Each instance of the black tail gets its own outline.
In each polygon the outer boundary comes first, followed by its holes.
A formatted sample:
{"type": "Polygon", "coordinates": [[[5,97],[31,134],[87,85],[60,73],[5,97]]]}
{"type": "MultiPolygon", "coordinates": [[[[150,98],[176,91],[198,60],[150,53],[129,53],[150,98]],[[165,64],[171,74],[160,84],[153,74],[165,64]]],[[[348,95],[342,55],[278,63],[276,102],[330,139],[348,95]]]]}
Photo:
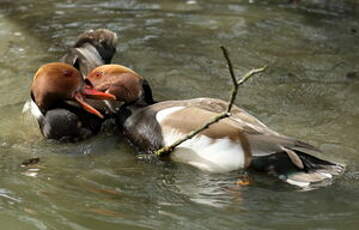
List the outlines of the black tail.
{"type": "Polygon", "coordinates": [[[290,184],[295,185],[300,187],[309,188],[313,186],[318,186],[325,185],[331,182],[332,177],[338,175],[344,172],[344,166],[340,164],[322,160],[318,158],[297,150],[293,150],[302,162],[303,167],[301,168],[294,164],[292,159],[288,156],[287,152],[282,152],[273,154],[268,156],[260,157],[254,157],[252,161],[251,168],[258,171],[264,171],[270,174],[277,176],[282,180],[290,184]]]}
{"type": "Polygon", "coordinates": [[[79,36],[74,46],[70,48],[66,55],[62,59],[62,61],[68,64],[72,65],[79,70],[85,76],[93,69],[98,66],[111,63],[112,58],[116,51],[117,39],[116,33],[106,29],[99,29],[97,30],[90,30],[83,33],[79,36]]]}

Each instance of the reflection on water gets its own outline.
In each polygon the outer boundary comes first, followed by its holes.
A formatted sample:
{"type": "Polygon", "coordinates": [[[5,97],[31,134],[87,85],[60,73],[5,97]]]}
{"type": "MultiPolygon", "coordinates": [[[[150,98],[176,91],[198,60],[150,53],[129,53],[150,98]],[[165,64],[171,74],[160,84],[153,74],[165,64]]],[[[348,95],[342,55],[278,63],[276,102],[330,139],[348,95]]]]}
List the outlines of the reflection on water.
{"type": "Polygon", "coordinates": [[[297,6],[284,1],[165,0],[156,2],[139,0],[111,1],[78,0],[58,1],[5,0],[0,2],[0,111],[1,115],[0,124],[0,221],[4,229],[111,229],[116,228],[135,229],[219,229],[269,229],[320,229],[355,229],[359,204],[356,200],[359,180],[358,151],[359,106],[357,100],[359,91],[358,54],[359,27],[357,14],[358,4],[353,0],[329,1],[301,1],[297,6]],[[330,186],[305,193],[266,175],[252,174],[253,184],[241,187],[237,182],[242,172],[209,174],[179,163],[137,160],[134,149],[118,137],[105,134],[77,144],[64,144],[43,140],[35,124],[21,114],[22,105],[28,97],[29,87],[34,71],[44,63],[58,60],[77,35],[86,29],[106,27],[119,33],[120,42],[114,62],[129,66],[147,78],[153,87],[155,96],[158,100],[207,96],[226,99],[231,85],[223,57],[218,47],[224,44],[230,51],[236,74],[241,74],[252,68],[267,64],[271,67],[264,76],[250,80],[240,91],[237,102],[275,129],[318,146],[323,152],[320,157],[348,164],[348,171],[330,186]],[[26,168],[19,167],[23,161],[32,157],[40,157],[41,162],[26,168]]]}

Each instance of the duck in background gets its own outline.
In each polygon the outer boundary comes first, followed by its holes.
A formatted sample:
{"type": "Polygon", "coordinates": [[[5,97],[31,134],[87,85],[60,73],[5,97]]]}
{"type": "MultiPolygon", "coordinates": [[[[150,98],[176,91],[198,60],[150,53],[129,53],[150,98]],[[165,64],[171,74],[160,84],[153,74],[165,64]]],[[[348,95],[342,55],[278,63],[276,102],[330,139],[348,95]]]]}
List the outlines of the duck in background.
{"type": "Polygon", "coordinates": [[[105,29],[98,29],[96,30],[89,30],[81,34],[77,39],[75,43],[67,52],[62,58],[61,61],[68,64],[73,66],[81,72],[84,77],[95,68],[102,65],[106,64],[110,64],[113,57],[116,52],[116,48],[118,40],[117,34],[115,32],[105,29]]]}
{"type": "MultiPolygon", "coordinates": [[[[276,176],[287,183],[302,187],[324,184],[344,171],[344,166],[340,164],[323,160],[308,154],[310,152],[320,152],[316,148],[306,143],[278,133],[272,130],[253,116],[241,108],[234,106],[231,112],[232,116],[214,124],[191,139],[186,141],[177,147],[170,155],[171,159],[192,165],[202,170],[217,173],[249,168],[259,171],[263,171],[276,176]]],[[[225,111],[228,103],[219,99],[207,98],[200,98],[185,100],[177,100],[155,103],[152,97],[151,89],[146,81],[138,74],[132,70],[120,65],[105,65],[95,68],[86,79],[98,90],[116,95],[117,100],[107,103],[109,110],[116,114],[118,123],[124,135],[137,147],[143,151],[150,152],[171,144],[188,133],[200,127],[215,116],[225,111]]]]}
{"type": "Polygon", "coordinates": [[[98,92],[93,90],[91,84],[86,84],[83,78],[90,71],[98,66],[110,63],[116,51],[117,39],[116,33],[105,29],[99,29],[97,30],[89,30],[80,35],[73,46],[68,51],[61,60],[65,63],[50,63],[39,68],[34,77],[31,88],[31,98],[25,105],[23,111],[29,110],[37,120],[41,131],[44,137],[48,139],[54,139],[62,141],[76,141],[85,139],[99,132],[100,131],[104,116],[90,105],[102,102],[97,102],[104,99],[112,100],[116,97],[112,95],[98,92]],[[86,98],[87,102],[83,99],[86,98]]]}

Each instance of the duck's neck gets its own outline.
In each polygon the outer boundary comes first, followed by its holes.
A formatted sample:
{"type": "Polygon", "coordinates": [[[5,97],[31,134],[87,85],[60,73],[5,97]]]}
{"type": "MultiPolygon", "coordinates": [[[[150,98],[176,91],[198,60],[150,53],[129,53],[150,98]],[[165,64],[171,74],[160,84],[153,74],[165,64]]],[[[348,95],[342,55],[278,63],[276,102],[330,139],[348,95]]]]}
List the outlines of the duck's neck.
{"type": "Polygon", "coordinates": [[[156,103],[156,102],[153,98],[152,90],[148,82],[146,81],[148,80],[144,80],[142,87],[143,87],[143,99],[142,99],[145,103],[146,106],[149,105],[156,103]]]}
{"type": "Polygon", "coordinates": [[[117,120],[121,126],[131,115],[144,108],[153,104],[157,103],[153,98],[152,92],[151,88],[149,84],[145,79],[142,86],[143,88],[143,93],[139,99],[133,102],[127,103],[121,106],[120,110],[117,114],[117,120]]]}
{"type": "Polygon", "coordinates": [[[125,123],[127,119],[138,111],[148,106],[148,104],[140,103],[130,103],[128,104],[124,104],[116,114],[116,122],[120,127],[125,123]]]}

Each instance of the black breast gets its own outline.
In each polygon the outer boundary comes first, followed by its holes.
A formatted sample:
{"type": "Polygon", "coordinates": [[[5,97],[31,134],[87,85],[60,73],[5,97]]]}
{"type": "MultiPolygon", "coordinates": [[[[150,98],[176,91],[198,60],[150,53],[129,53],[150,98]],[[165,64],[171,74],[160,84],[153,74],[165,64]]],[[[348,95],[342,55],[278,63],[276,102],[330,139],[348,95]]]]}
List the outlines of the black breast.
{"type": "Polygon", "coordinates": [[[129,139],[139,150],[149,152],[163,147],[163,139],[162,135],[161,128],[156,119],[156,111],[144,108],[139,108],[133,112],[128,108],[123,108],[118,112],[119,116],[117,120],[117,125],[121,128],[123,135],[129,139]]]}
{"type": "Polygon", "coordinates": [[[53,139],[68,142],[66,141],[72,142],[81,140],[86,139],[95,134],[99,132],[101,128],[102,120],[93,115],[88,113],[82,109],[78,108],[72,108],[71,110],[63,108],[56,108],[58,109],[53,109],[46,112],[45,116],[40,125],[41,130],[43,135],[48,139],[53,139]]]}

